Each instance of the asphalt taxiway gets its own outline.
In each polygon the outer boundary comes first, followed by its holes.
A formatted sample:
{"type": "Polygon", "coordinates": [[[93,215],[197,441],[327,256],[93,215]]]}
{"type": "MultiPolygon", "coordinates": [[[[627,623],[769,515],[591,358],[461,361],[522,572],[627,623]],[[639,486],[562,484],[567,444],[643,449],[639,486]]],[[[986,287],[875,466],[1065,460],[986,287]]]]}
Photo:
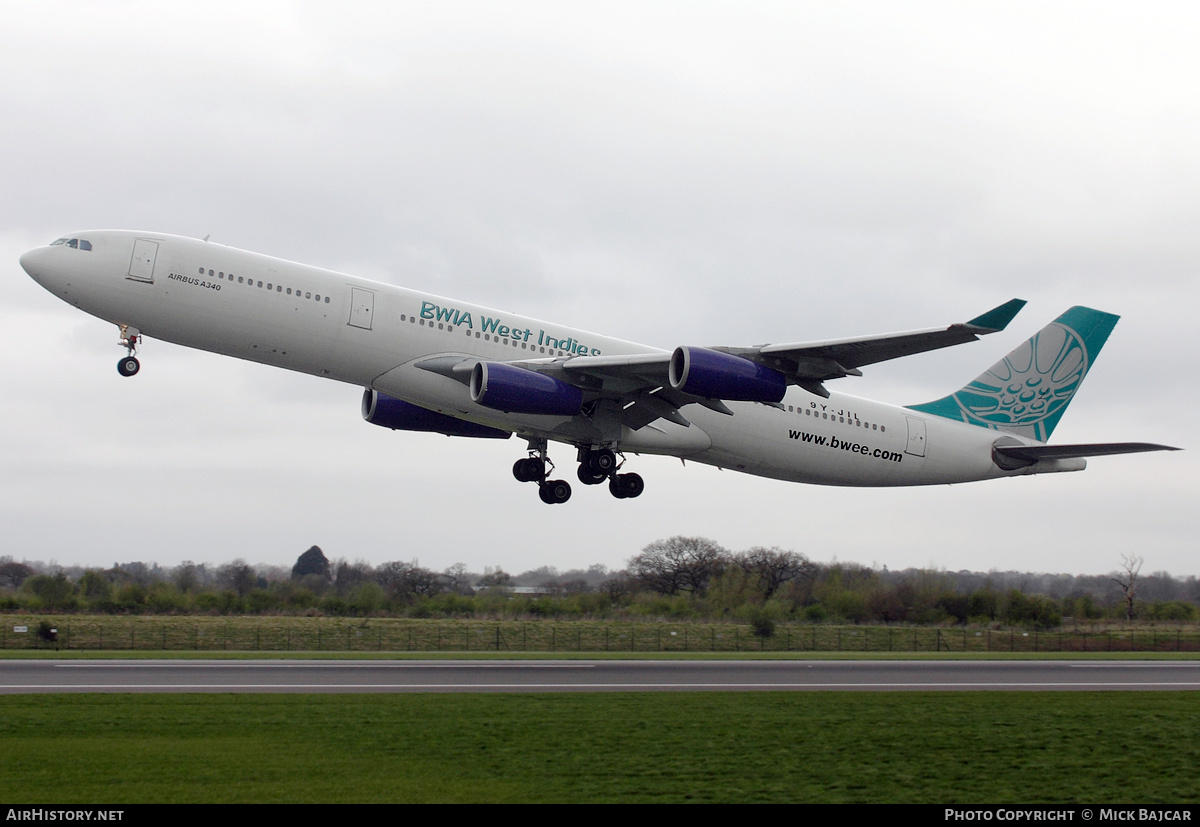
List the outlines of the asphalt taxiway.
{"type": "Polygon", "coordinates": [[[1200,661],[893,661],[571,660],[556,661],[412,660],[380,661],[345,660],[0,660],[0,694],[117,692],[296,693],[423,692],[622,692],[645,691],[913,691],[1200,690],[1200,661]]]}

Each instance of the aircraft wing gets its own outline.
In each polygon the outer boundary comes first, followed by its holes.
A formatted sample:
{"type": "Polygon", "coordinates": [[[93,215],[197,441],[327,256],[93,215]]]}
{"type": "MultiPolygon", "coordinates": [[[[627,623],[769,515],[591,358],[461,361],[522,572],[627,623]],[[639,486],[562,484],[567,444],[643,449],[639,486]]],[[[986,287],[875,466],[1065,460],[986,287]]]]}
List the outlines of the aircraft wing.
{"type": "MultiPolygon", "coordinates": [[[[801,343],[770,344],[751,347],[714,347],[709,349],[748,360],[783,374],[789,384],[795,384],[823,397],[829,396],[822,382],[850,375],[861,375],[860,367],[905,356],[977,340],[979,336],[1003,330],[1027,302],[1020,299],[1013,299],[964,323],[953,324],[947,327],[852,338],[801,343]]],[[[590,377],[606,387],[628,385],[631,389],[653,384],[666,385],[671,354],[662,352],[627,356],[585,356],[566,359],[561,365],[565,371],[585,381],[590,377]]]]}
{"type": "Polygon", "coordinates": [[[716,348],[722,351],[746,358],[784,372],[793,383],[821,396],[829,396],[822,385],[825,380],[860,374],[859,367],[919,353],[974,341],[980,336],[1003,330],[1027,302],[1020,299],[1013,299],[964,323],[953,324],[948,327],[816,342],[773,344],[750,348],[716,348]]]}
{"type": "MultiPolygon", "coordinates": [[[[824,398],[830,396],[822,382],[849,375],[861,375],[860,366],[976,340],[978,336],[1002,330],[1026,303],[1016,298],[968,321],[942,328],[806,343],[772,344],[750,347],[677,348],[674,352],[662,351],[621,355],[580,356],[513,360],[506,364],[540,373],[581,389],[593,415],[604,410],[634,431],[660,418],[686,426],[690,424],[678,409],[690,404],[699,404],[723,414],[732,415],[725,401],[753,401],[778,405],[788,385],[797,385],[824,398]]],[[[476,360],[463,357],[436,357],[419,362],[416,367],[444,374],[467,384],[476,360]]]]}

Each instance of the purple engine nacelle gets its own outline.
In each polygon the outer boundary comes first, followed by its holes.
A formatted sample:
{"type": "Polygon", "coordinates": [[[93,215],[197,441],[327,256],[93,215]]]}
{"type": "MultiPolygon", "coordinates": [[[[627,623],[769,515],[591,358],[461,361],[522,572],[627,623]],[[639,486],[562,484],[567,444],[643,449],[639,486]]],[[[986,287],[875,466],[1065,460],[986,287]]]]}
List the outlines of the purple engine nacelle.
{"type": "Polygon", "coordinates": [[[478,404],[504,412],[540,415],[573,416],[579,413],[582,403],[582,391],[576,387],[544,374],[503,363],[479,362],[474,366],[470,381],[470,393],[472,400],[478,404]]]}
{"type": "Polygon", "coordinates": [[[677,347],[673,353],[669,365],[669,381],[672,388],[696,396],[712,399],[776,403],[784,397],[787,387],[786,377],[780,372],[740,357],[704,348],[694,347],[677,347]]]}
{"type": "Polygon", "coordinates": [[[369,423],[392,429],[433,432],[454,436],[508,439],[512,434],[506,431],[462,420],[421,407],[386,395],[370,389],[365,389],[362,401],[362,416],[369,423]]]}

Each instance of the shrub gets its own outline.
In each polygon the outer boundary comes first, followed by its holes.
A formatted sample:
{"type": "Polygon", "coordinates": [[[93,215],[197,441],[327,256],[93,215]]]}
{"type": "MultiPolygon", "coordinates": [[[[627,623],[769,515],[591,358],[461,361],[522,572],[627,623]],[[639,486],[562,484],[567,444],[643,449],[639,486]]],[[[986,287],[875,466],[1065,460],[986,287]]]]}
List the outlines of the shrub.
{"type": "Polygon", "coordinates": [[[774,636],[776,629],[776,625],[774,619],[765,611],[759,610],[752,613],[750,620],[754,635],[761,638],[769,638],[774,636]]]}

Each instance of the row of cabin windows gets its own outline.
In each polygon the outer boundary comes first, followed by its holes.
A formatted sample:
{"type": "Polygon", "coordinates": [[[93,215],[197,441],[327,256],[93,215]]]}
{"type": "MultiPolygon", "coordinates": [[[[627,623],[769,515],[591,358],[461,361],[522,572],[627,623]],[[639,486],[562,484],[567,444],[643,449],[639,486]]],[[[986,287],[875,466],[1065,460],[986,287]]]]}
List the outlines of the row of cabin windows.
{"type": "Polygon", "coordinates": [[[820,416],[820,418],[836,421],[840,423],[849,424],[866,429],[877,430],[881,432],[885,432],[887,427],[873,423],[869,423],[861,421],[856,418],[835,415],[824,412],[819,413],[815,410],[811,408],[802,408],[789,405],[787,408],[788,412],[794,412],[798,414],[815,417],[820,416]]]}
{"type": "MultiPolygon", "coordinates": [[[[511,344],[514,348],[518,347],[549,355],[566,356],[564,351],[537,345],[532,345],[520,340],[512,339],[511,344]]],[[[511,340],[504,338],[487,333],[474,332],[469,329],[465,331],[467,337],[481,338],[486,341],[493,341],[508,346],[511,340]]],[[[406,321],[423,326],[427,324],[425,318],[412,317],[402,314],[400,318],[402,322],[406,321]]],[[[437,328],[449,332],[454,332],[454,327],[438,321],[437,328]]],[[[434,325],[434,321],[429,319],[428,325],[431,329],[434,325]]]]}
{"type": "MultiPolygon", "coordinates": [[[[273,290],[282,293],[286,290],[286,294],[301,297],[303,291],[289,287],[285,288],[281,285],[276,285],[268,281],[265,286],[268,291],[273,290]]],[[[265,287],[263,281],[236,276],[237,284],[245,283],[249,286],[265,287]]],[[[320,294],[314,294],[309,291],[305,291],[302,298],[330,303],[330,297],[326,295],[323,299],[320,294]]],[[[226,274],[222,271],[215,274],[219,279],[227,280],[232,283],[235,277],[233,273],[226,274]]],[[[199,275],[215,276],[213,270],[199,267],[199,275]]]]}

